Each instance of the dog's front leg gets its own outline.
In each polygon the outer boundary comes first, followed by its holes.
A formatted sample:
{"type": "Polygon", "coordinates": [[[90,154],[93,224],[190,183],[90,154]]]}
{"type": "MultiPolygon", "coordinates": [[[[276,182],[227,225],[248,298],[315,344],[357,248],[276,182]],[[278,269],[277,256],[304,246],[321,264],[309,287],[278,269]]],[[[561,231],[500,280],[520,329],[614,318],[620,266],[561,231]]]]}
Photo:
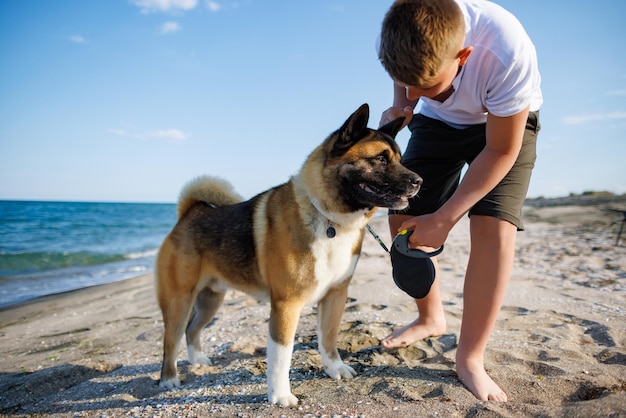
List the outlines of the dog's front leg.
{"type": "Polygon", "coordinates": [[[289,374],[293,349],[294,338],[303,304],[299,302],[289,301],[272,301],[269,325],[269,332],[267,344],[267,372],[268,398],[269,402],[283,406],[294,406],[298,404],[298,399],[292,394],[290,389],[289,374]]]}
{"type": "Polygon", "coordinates": [[[318,304],[318,349],[320,353],[325,372],[332,378],[337,379],[354,377],[357,373],[353,368],[343,363],[337,350],[337,338],[347,296],[347,292],[349,281],[347,281],[339,287],[329,290],[327,294],[322,298],[318,304]]]}

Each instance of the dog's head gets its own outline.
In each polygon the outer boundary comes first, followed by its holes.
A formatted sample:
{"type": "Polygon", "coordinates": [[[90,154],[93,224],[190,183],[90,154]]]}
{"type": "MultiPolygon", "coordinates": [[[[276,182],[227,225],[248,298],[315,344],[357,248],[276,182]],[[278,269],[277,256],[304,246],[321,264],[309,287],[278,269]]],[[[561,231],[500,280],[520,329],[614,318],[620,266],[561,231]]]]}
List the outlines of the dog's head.
{"type": "Polygon", "coordinates": [[[363,104],[345,122],[340,128],[329,136],[312,154],[310,158],[316,159],[321,170],[319,181],[324,183],[318,185],[326,197],[322,199],[326,204],[337,202],[336,210],[343,212],[381,207],[399,210],[407,208],[409,199],[417,194],[422,183],[420,176],[401,165],[401,152],[394,138],[402,126],[403,118],[398,119],[376,130],[367,128],[369,116],[369,105],[363,104]]]}

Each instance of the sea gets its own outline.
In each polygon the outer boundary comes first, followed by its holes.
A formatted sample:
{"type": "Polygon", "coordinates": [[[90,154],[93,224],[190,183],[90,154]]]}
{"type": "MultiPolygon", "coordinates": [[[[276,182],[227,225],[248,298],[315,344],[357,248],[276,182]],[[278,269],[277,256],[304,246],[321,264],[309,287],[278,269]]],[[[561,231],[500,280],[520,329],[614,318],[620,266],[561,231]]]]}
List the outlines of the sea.
{"type": "Polygon", "coordinates": [[[160,244],[176,222],[176,204],[18,201],[0,201],[0,309],[39,297],[122,280],[153,272],[155,259],[160,244]]]}

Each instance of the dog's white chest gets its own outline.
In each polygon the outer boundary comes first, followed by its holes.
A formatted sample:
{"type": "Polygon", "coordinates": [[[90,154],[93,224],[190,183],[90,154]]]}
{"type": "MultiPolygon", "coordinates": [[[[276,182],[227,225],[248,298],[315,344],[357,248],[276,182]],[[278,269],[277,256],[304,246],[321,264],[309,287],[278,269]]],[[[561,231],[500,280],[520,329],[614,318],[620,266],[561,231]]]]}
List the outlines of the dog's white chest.
{"type": "Polygon", "coordinates": [[[336,283],[340,283],[351,277],[354,272],[360,254],[353,254],[353,249],[355,245],[361,237],[360,231],[356,230],[348,233],[340,234],[332,238],[323,237],[317,240],[312,247],[312,252],[315,259],[315,266],[314,271],[317,284],[313,298],[314,301],[318,301],[327,291],[331,287],[336,283]]]}

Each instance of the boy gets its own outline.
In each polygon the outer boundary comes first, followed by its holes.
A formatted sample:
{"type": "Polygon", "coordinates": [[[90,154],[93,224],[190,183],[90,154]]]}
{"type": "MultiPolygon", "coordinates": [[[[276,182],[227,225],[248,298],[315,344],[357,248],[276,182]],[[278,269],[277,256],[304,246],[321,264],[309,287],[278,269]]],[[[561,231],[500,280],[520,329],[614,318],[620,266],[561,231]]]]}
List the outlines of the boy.
{"type": "MultiPolygon", "coordinates": [[[[484,367],[484,356],[487,343],[503,301],[513,265],[516,230],[522,230],[521,212],[535,159],[536,137],[539,129],[538,112],[542,99],[535,47],[517,19],[498,5],[483,0],[398,0],[390,8],[384,19],[378,46],[379,60],[394,81],[394,99],[392,107],[383,112],[380,125],[403,116],[412,133],[402,163],[424,179],[423,188],[406,211],[390,213],[389,223],[392,236],[402,230],[413,230],[409,242],[412,247],[440,248],[454,224],[468,212],[470,218],[471,247],[463,291],[464,306],[456,360],[457,375],[462,383],[480,400],[507,401],[507,395],[487,374],[484,367]],[[461,181],[460,172],[466,162],[469,166],[461,181]]],[[[435,281],[428,296],[416,300],[419,316],[414,322],[390,334],[381,343],[386,348],[404,346],[425,338],[443,335],[446,325],[440,294],[438,272],[436,267],[435,281]]]]}

